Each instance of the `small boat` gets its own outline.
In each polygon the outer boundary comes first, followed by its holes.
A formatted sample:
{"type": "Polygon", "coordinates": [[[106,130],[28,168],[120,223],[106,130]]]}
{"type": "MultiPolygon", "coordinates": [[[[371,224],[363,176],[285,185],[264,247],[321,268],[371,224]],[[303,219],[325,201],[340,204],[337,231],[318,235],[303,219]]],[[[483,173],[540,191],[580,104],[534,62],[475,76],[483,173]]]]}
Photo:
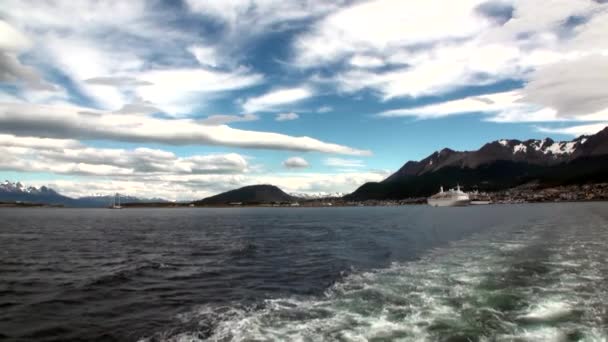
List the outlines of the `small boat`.
{"type": "Polygon", "coordinates": [[[461,190],[459,184],[456,189],[449,189],[448,191],[444,191],[442,185],[440,188],[440,192],[428,198],[427,201],[428,204],[434,207],[459,206],[468,206],[471,202],[469,195],[461,190]]]}
{"type": "Polygon", "coordinates": [[[117,193],[113,196],[113,199],[111,204],[109,208],[112,209],[122,209],[122,207],[120,201],[120,195],[121,194],[117,193]]]}

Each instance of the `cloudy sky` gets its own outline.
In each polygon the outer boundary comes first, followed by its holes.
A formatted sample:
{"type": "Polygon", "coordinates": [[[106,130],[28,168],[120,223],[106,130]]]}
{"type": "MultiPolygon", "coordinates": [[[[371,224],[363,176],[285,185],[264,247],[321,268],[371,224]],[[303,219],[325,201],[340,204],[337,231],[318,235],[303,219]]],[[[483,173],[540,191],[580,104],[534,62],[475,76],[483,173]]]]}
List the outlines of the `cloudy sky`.
{"type": "Polygon", "coordinates": [[[0,178],[36,185],[49,185],[70,196],[118,192],[145,197],[162,197],[175,200],[199,198],[243,185],[272,182],[290,192],[350,192],[364,182],[381,180],[409,159],[420,159],[444,146],[465,151],[500,138],[541,138],[547,136],[560,140],[596,132],[608,123],[608,1],[598,0],[418,0],[321,1],[243,0],[122,1],[62,0],[3,0],[0,9],[0,178]]]}

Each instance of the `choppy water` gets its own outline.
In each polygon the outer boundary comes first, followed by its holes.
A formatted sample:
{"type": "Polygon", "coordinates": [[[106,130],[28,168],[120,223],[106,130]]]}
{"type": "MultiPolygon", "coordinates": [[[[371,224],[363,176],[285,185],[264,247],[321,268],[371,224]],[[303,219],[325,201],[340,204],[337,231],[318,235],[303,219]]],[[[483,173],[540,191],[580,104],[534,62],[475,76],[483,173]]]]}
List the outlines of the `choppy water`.
{"type": "Polygon", "coordinates": [[[608,336],[608,203],[583,203],[454,208],[404,207],[387,208],[251,209],[150,209],[132,210],[0,209],[0,339],[59,341],[79,340],[120,341],[276,341],[606,341],[608,336]]]}

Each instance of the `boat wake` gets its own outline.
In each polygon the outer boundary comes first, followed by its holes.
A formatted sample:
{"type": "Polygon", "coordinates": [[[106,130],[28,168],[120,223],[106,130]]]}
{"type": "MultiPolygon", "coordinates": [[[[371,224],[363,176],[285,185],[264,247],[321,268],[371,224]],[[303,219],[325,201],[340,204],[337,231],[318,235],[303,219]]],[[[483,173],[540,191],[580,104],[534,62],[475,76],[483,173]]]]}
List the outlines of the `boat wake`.
{"type": "Polygon", "coordinates": [[[303,341],[437,341],[606,341],[608,337],[608,287],[606,282],[608,251],[597,241],[607,241],[608,230],[573,226],[569,231],[557,233],[548,225],[538,224],[519,231],[483,233],[432,251],[420,260],[402,263],[393,263],[390,267],[369,272],[354,272],[328,288],[322,296],[278,298],[249,306],[202,306],[178,317],[187,329],[160,333],[143,340],[186,341],[243,341],[247,340],[266,341],[280,340],[303,341]]]}

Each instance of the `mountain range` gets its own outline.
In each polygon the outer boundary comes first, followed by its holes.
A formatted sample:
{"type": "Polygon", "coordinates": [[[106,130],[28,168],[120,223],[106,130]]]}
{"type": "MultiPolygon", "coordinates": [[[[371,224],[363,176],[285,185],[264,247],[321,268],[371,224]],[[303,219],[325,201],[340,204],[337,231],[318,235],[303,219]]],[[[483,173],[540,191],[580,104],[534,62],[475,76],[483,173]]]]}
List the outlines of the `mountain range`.
{"type": "MultiPolygon", "coordinates": [[[[0,184],[0,202],[4,202],[11,203],[15,202],[47,204],[52,205],[61,205],[71,207],[108,207],[114,198],[110,195],[90,196],[75,198],[68,197],[60,194],[56,191],[45,186],[38,187],[26,186],[20,182],[10,182],[8,180],[0,184]]],[[[131,196],[121,196],[120,198],[122,203],[137,203],[160,202],[168,202],[160,199],[143,199],[131,196]]]]}
{"type": "Polygon", "coordinates": [[[485,144],[480,149],[473,151],[455,151],[448,148],[442,149],[419,161],[409,161],[393,174],[381,182],[366,183],[354,192],[343,197],[348,200],[370,200],[399,199],[428,196],[436,192],[440,186],[454,186],[458,183],[466,188],[484,191],[497,191],[533,182],[540,186],[547,186],[608,181],[608,127],[594,135],[579,137],[573,140],[557,142],[549,138],[541,140],[499,140],[485,144]]]}

